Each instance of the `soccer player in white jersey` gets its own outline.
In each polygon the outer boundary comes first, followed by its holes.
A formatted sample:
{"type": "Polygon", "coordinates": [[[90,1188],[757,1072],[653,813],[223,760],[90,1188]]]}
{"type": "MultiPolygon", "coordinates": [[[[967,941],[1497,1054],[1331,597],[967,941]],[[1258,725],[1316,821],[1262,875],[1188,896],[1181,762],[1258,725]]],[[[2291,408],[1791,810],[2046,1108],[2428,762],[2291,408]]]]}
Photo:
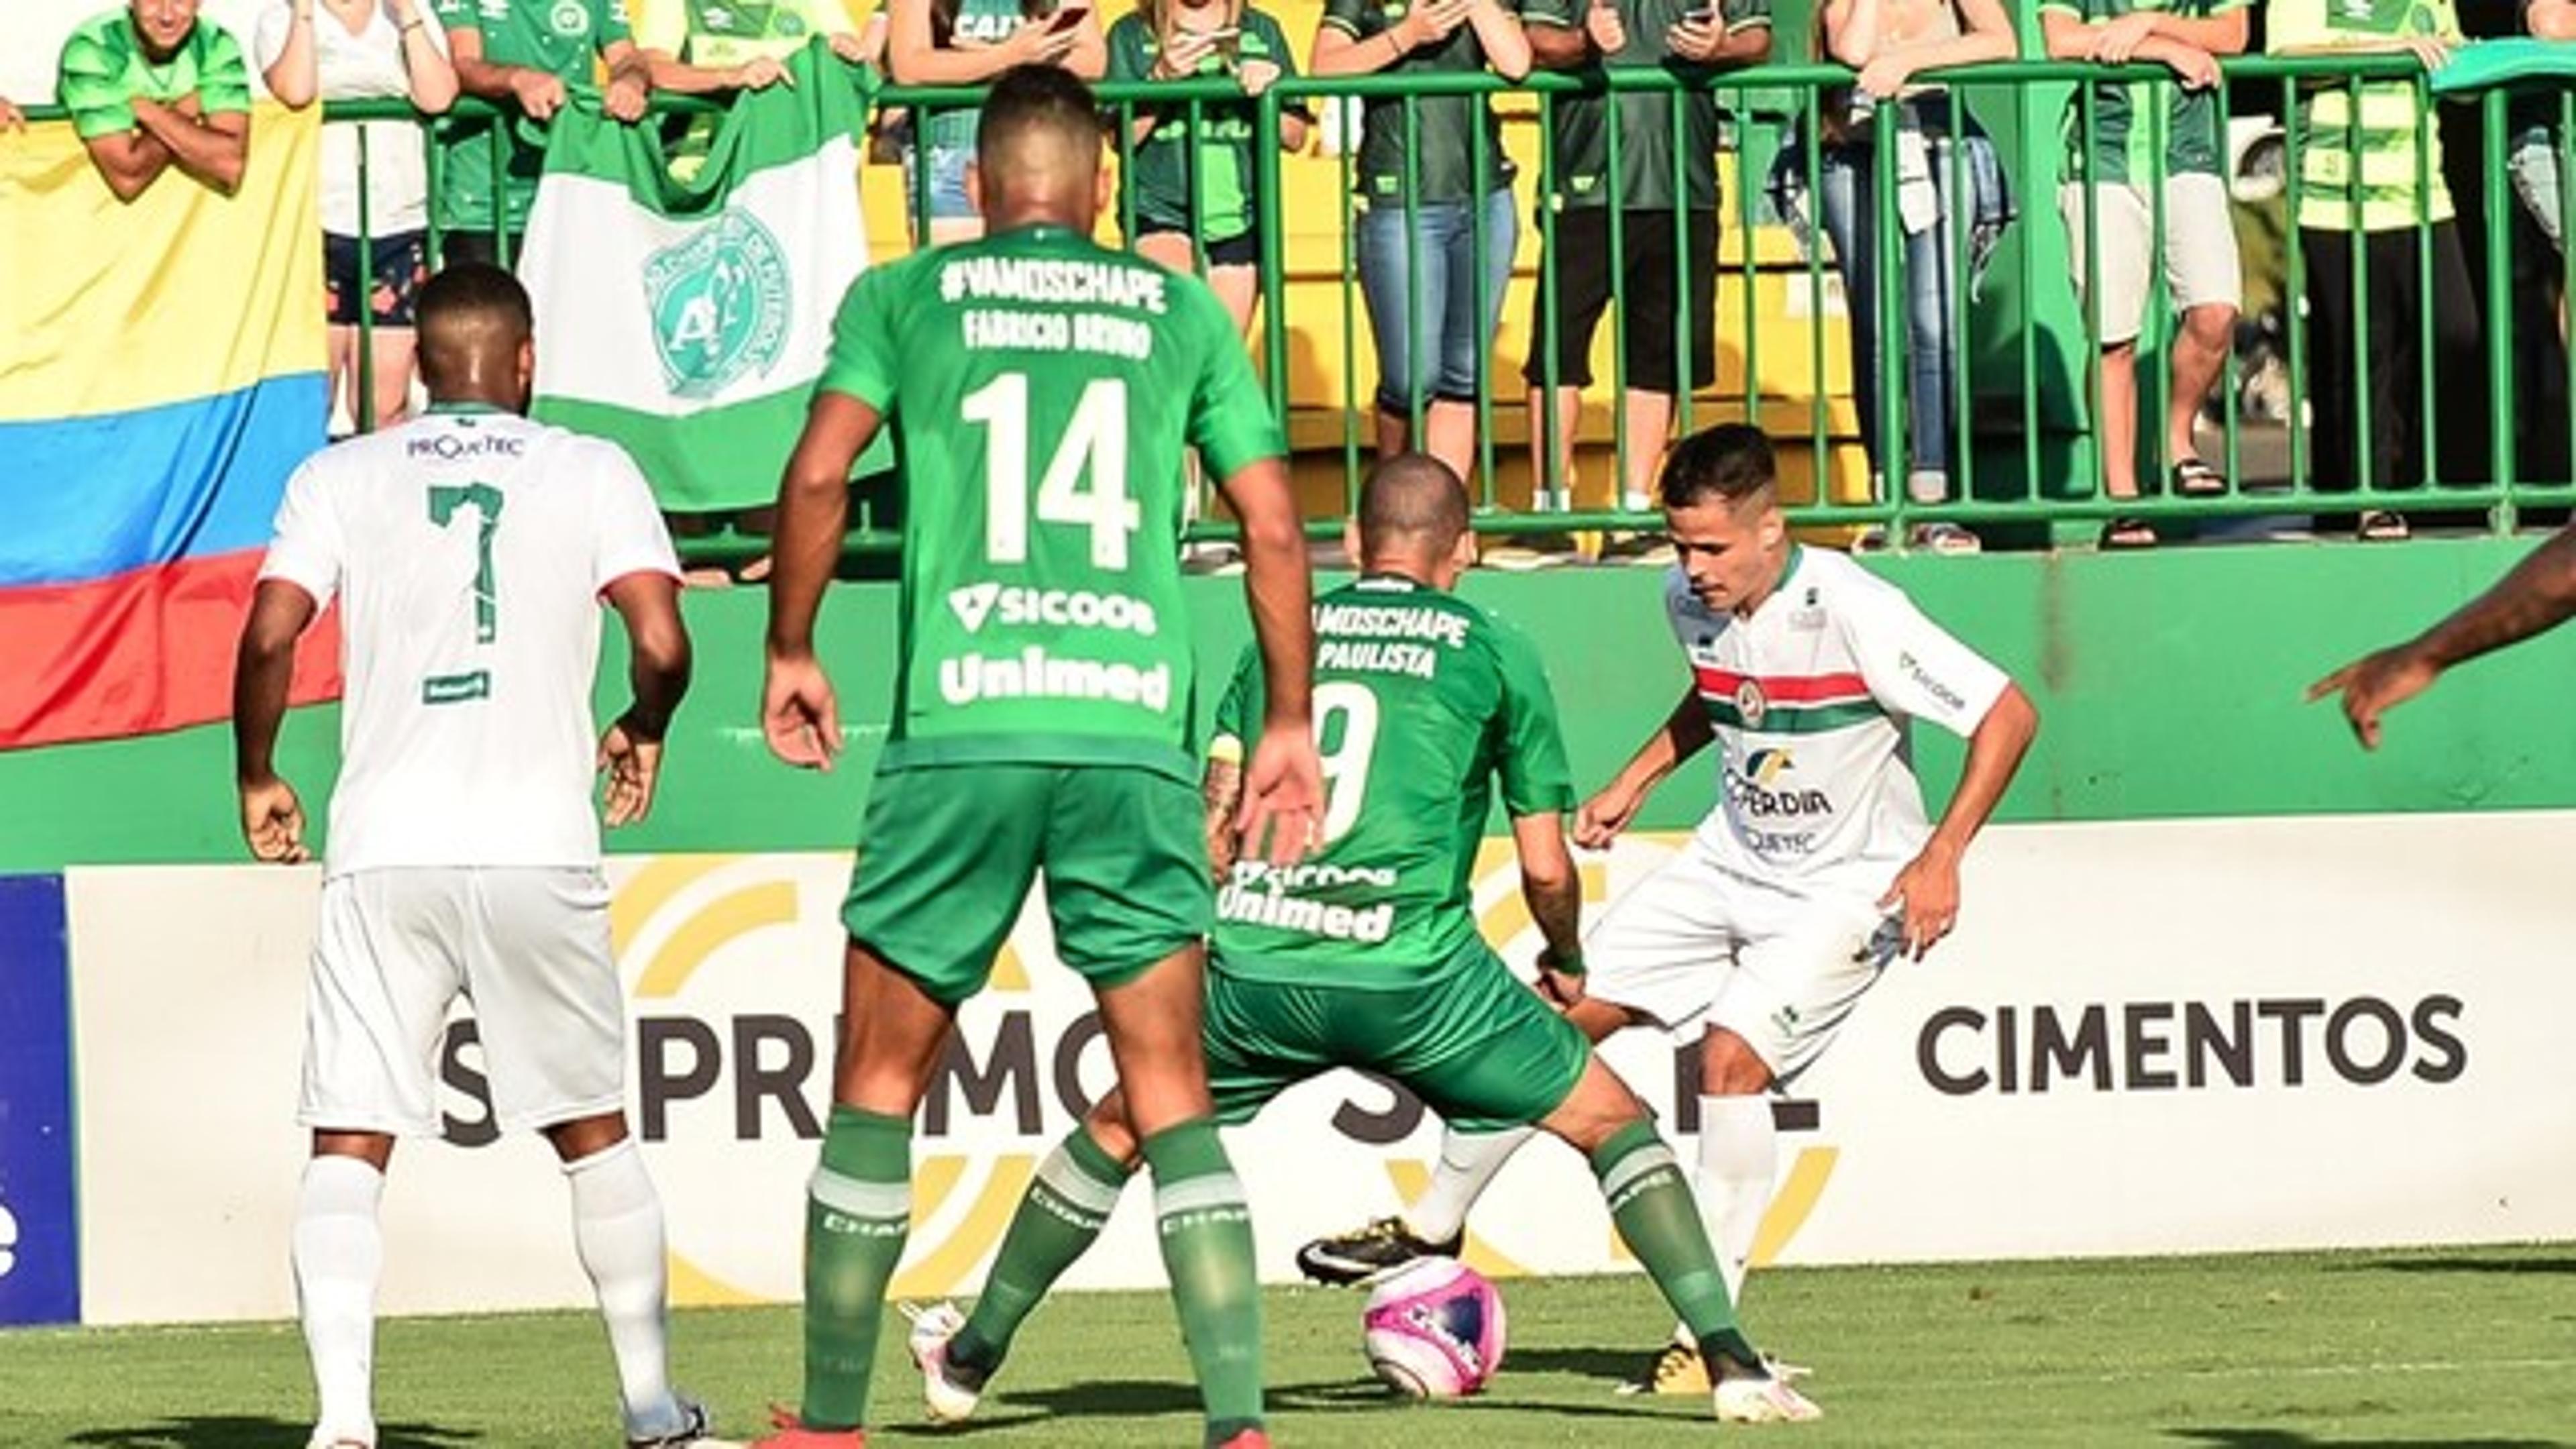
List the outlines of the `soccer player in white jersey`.
{"type": "Polygon", "coordinates": [[[498,1124],[542,1132],[561,1160],[571,1194],[575,1243],[609,1331],[630,1446],[714,1446],[705,1409],[671,1390],[666,1375],[664,1231],[660,1203],[623,1118],[624,1015],[611,952],[593,772],[604,771],[607,824],[639,821],[652,804],[665,729],[689,682],[689,644],[677,606],[678,565],[646,480],[618,447],[524,419],[533,365],[528,296],[505,271],[475,264],[448,269],[423,287],[417,307],[418,359],[433,405],[421,419],[323,450],[291,478],[239,648],[233,723],[244,834],[259,859],[292,863],[307,858],[302,806],[272,763],[298,636],[336,596],[343,626],[342,767],[330,806],[324,885],[312,958],[300,1119],[313,1133],[291,1241],[300,1314],[320,1401],[311,1449],[374,1449],[372,1314],[383,1254],[377,1209],[395,1137],[439,1135],[435,1065],[452,1001],[472,1000],[498,1124]],[[600,736],[591,712],[603,599],[621,615],[630,643],[633,704],[600,736]]]}
{"type": "MultiPolygon", "coordinates": [[[[2036,710],[2008,676],[1924,617],[1899,590],[1840,555],[1795,544],[1779,508],[1772,448],[1760,429],[1729,423],[1684,439],[1666,461],[1659,488],[1677,561],[1665,591],[1669,621],[1692,676],[1675,708],[1612,781],[1577,812],[1577,843],[1604,849],[1632,822],[1655,785],[1710,743],[1719,747],[1720,801],[1680,852],[1616,901],[1586,937],[1583,962],[1541,961],[1540,985],[1595,1042],[1630,1025],[1703,1029],[1697,1190],[1732,1298],[1736,1296],[1778,1172],[1771,1092],[1813,1063],[1892,957],[1925,954],[1956,922],[1961,856],[2005,791],[2037,729],[2036,710]],[[1929,822],[1911,763],[1908,724],[1927,719],[1969,740],[1962,776],[1938,825],[1929,822]]],[[[1456,1252],[1471,1203],[1529,1134],[1526,1129],[1469,1136],[1450,1130],[1428,1191],[1403,1215],[1301,1248],[1300,1267],[1323,1281],[1353,1282],[1423,1254],[1456,1252]]],[[[1706,1378],[1694,1351],[1676,1343],[1649,1376],[1673,1390],[1706,1378]]]]}

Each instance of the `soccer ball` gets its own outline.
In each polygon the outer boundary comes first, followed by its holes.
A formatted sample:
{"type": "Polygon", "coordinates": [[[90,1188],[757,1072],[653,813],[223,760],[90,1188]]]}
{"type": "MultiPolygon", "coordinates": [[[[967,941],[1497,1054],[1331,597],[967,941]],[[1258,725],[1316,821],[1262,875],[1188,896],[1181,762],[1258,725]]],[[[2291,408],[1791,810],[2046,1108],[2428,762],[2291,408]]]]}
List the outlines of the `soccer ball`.
{"type": "Polygon", "coordinates": [[[1505,1312],[1496,1288],[1480,1274],[1449,1257],[1417,1259],[1380,1280],[1370,1294],[1363,1316],[1364,1350],[1377,1377],[1401,1393],[1416,1398],[1454,1398],[1478,1392],[1500,1367],[1505,1347],[1505,1312]]]}

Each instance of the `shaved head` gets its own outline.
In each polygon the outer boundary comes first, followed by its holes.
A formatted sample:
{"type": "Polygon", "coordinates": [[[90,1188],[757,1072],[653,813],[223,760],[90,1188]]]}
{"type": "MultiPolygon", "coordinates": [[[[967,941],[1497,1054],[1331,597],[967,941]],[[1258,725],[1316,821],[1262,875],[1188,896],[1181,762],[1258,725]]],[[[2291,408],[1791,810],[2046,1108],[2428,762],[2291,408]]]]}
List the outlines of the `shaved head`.
{"type": "Polygon", "coordinates": [[[1007,70],[992,87],[979,115],[976,158],[982,211],[995,229],[1044,217],[1087,232],[1100,194],[1105,133],[1097,103],[1086,83],[1057,65],[1029,64],[1007,70]]]}
{"type": "Polygon", "coordinates": [[[1469,506],[1464,484],[1446,463],[1425,453],[1402,453],[1375,463],[1361,488],[1357,520],[1361,552],[1370,565],[1426,562],[1445,558],[1456,551],[1469,526],[1469,506]]]}
{"type": "Polygon", "coordinates": [[[460,263],[440,271],[423,286],[416,305],[416,343],[423,382],[435,401],[482,401],[516,410],[525,406],[525,378],[520,376],[533,329],[530,297],[515,277],[498,267],[480,263],[460,263]]]}

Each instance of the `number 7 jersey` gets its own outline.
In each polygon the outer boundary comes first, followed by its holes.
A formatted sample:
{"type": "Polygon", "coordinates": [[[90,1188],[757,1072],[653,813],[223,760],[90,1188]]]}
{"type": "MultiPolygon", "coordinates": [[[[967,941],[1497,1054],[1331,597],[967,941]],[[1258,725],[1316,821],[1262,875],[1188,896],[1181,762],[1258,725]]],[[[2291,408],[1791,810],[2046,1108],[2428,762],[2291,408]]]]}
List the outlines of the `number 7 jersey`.
{"type": "Polygon", "coordinates": [[[435,409],[416,421],[323,449],[291,477],[260,576],[298,585],[321,607],[339,600],[345,691],[341,709],[342,765],[330,806],[326,867],[332,875],[385,867],[583,867],[599,861],[599,831],[592,793],[597,739],[592,710],[601,628],[600,593],[620,577],[645,571],[678,576],[677,560],[646,480],[617,446],[492,410],[435,409]]]}
{"type": "Polygon", "coordinates": [[[1178,545],[1190,447],[1218,479],[1285,451],[1278,425],[1230,317],[1203,283],[1055,227],[1035,226],[917,254],[863,274],[842,303],[821,388],[854,396],[886,419],[905,486],[899,661],[893,721],[880,768],[980,762],[1135,765],[1191,780],[1192,650],[1179,582],[1178,545]]]}

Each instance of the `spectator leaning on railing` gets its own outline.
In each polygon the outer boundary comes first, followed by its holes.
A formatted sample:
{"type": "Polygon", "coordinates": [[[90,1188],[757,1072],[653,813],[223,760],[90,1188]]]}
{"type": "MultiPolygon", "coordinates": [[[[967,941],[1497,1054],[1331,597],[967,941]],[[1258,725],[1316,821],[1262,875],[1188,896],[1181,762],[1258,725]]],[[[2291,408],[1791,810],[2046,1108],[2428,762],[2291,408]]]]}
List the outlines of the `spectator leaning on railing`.
{"type": "MultiPolygon", "coordinates": [[[[1975,199],[1953,195],[1947,152],[1954,100],[1943,88],[1910,84],[1917,71],[2016,58],[2019,42],[2003,0],[1825,0],[1820,15],[1826,54],[1859,72],[1856,89],[1820,95],[1823,153],[1818,201],[1848,296],[1856,395],[1864,443],[1880,488],[1890,488],[1901,467],[1908,495],[1915,503],[1938,504],[1949,496],[1954,444],[1953,385],[1962,340],[1952,336],[1952,318],[1967,259],[1958,254],[1952,208],[1973,205],[1975,199]],[[1903,455],[1895,440],[1879,437],[1878,285],[1902,284],[1908,401],[1903,455]],[[1895,125],[1896,204],[1901,235],[1892,245],[1902,276],[1880,277],[1875,199],[1876,126],[1895,125]]],[[[1939,552],[1971,552],[1979,546],[1974,535],[1952,523],[1917,526],[1912,542],[1939,552]]]]}
{"type": "MultiPolygon", "coordinates": [[[[1107,66],[1105,43],[1092,0],[892,0],[886,64],[894,81],[907,86],[981,86],[1020,64],[1055,64],[1089,81],[1101,79],[1107,66]]],[[[976,150],[977,109],[953,107],[919,108],[912,117],[913,147],[903,158],[908,215],[914,219],[918,243],[920,219],[927,214],[930,244],[970,239],[982,234],[982,221],[965,190],[965,172],[976,150]],[[922,196],[925,149],[928,196],[922,196]]]]}
{"type": "MultiPolygon", "coordinates": [[[[426,277],[427,177],[422,133],[409,121],[371,121],[323,128],[319,204],[324,231],[325,287],[332,398],[345,397],[349,415],[362,425],[380,427],[399,421],[407,410],[413,370],[414,295],[426,277]],[[359,397],[359,368],[354,365],[362,308],[372,318],[372,409],[359,397]],[[361,228],[360,145],[365,149],[364,221],[361,228]]],[[[299,109],[320,101],[404,97],[426,116],[443,114],[459,93],[455,74],[417,0],[278,0],[260,16],[254,44],[266,85],[280,102],[299,109]]]]}
{"type": "MultiPolygon", "coordinates": [[[[2518,130],[2511,143],[2510,168],[2515,188],[2538,227],[2554,247],[2564,250],[2558,132],[2559,96],[2554,91],[2546,96],[2546,118],[2535,120],[2518,130]]],[[[2524,0],[2524,24],[2531,37],[2560,42],[2576,40],[2576,0],[2524,0]]]]}
{"type": "MultiPolygon", "coordinates": [[[[2462,376],[2477,368],[2478,308],[2444,175],[2439,130],[2412,78],[2350,82],[2331,80],[2312,84],[2300,104],[2301,206],[2296,221],[2306,281],[2307,375],[2313,485],[2323,492],[2410,487],[2424,478],[2421,388],[2425,367],[2462,376]],[[2430,336],[2426,336],[2418,238],[2430,235],[2430,336]],[[2366,269],[2366,311],[2354,315],[2355,268],[2366,269]]],[[[2281,54],[2409,54],[2428,71],[2440,68],[2464,38],[2451,0],[2268,0],[2268,49],[2281,54]]],[[[2401,514],[2375,507],[2358,513],[2355,530],[2364,539],[2403,539],[2410,529],[2401,514]]]]}
{"type": "MultiPolygon", "coordinates": [[[[841,0],[632,0],[633,40],[646,55],[655,91],[717,96],[775,85],[785,78],[784,61],[819,34],[844,63],[867,66],[877,65],[885,48],[886,24],[882,11],[872,17],[864,31],[854,30],[841,0]]],[[[692,176],[711,145],[716,118],[697,114],[664,132],[673,140],[674,174],[692,176]]]]}
{"type": "MultiPolygon", "coordinates": [[[[1375,401],[1379,457],[1411,450],[1430,452],[1462,477],[1473,478],[1479,361],[1492,347],[1517,238],[1510,161],[1503,150],[1497,117],[1484,97],[1368,98],[1356,168],[1362,208],[1354,220],[1356,263],[1380,366],[1375,401]],[[1414,110],[1413,192],[1407,194],[1407,108],[1414,110]],[[1479,172],[1472,137],[1480,127],[1485,135],[1479,172]],[[1423,438],[1412,438],[1415,409],[1423,411],[1423,438]]],[[[1513,0],[1327,0],[1308,66],[1314,75],[1497,73],[1516,82],[1531,69],[1531,51],[1513,0]]]]}
{"type": "Polygon", "coordinates": [[[1551,189],[1541,203],[1558,213],[1546,268],[1553,277],[1554,353],[1546,354],[1549,287],[1535,292],[1527,363],[1533,476],[1550,506],[1569,507],[1574,486],[1574,446],[1583,389],[1591,384],[1592,337],[1620,278],[1625,309],[1613,327],[1625,354],[1626,455],[1618,506],[1647,511],[1678,393],[1710,383],[1715,367],[1719,106],[1707,84],[1717,67],[1760,62],[1769,56],[1773,40],[1770,0],[1524,0],[1523,15],[1536,65],[1553,70],[1666,67],[1680,79],[1682,196],[1675,196],[1675,96],[1645,90],[1556,101],[1551,189]],[[1619,175],[1609,175],[1609,132],[1619,133],[1619,175]],[[1543,418],[1553,402],[1553,474],[1543,418]],[[1611,207],[1620,208],[1620,247],[1612,250],[1611,207]]]}
{"type": "Polygon", "coordinates": [[[543,149],[520,138],[510,112],[544,123],[567,101],[566,83],[592,80],[594,54],[609,68],[602,109],[621,122],[634,123],[644,115],[651,86],[649,64],[632,40],[623,0],[433,0],[463,92],[503,107],[501,120],[447,121],[439,139],[442,171],[434,206],[446,259],[502,263],[517,256],[543,162],[543,149]],[[494,173],[495,126],[501,129],[502,170],[494,173]]]}
{"type": "Polygon", "coordinates": [[[107,11],[82,24],[65,42],[59,56],[57,92],[103,181],[120,200],[132,201],[172,166],[227,195],[238,186],[248,156],[250,95],[248,71],[237,41],[222,26],[199,22],[199,0],[132,0],[130,7],[107,11]]]}
{"type": "MultiPolygon", "coordinates": [[[[2182,323],[2173,341],[2164,454],[2171,491],[2183,497],[2224,493],[2227,479],[2198,457],[2193,429],[2203,400],[2222,374],[2232,343],[2242,284],[2215,92],[2221,81],[2217,56],[2242,54],[2249,33],[2249,0],[2043,0],[2040,9],[2049,56],[2112,65],[2161,64],[2180,80],[2163,102],[2164,86],[2108,80],[2094,85],[2090,133],[2080,92],[2068,102],[2067,180],[2058,193],[2078,293],[2097,286],[2100,408],[2095,427],[2106,493],[2117,500],[2137,498],[2137,345],[2154,269],[2160,261],[2182,323]],[[2163,228],[2158,235],[2159,177],[2163,228]]],[[[2104,547],[2148,547],[2159,542],[2153,525],[2137,517],[2114,517],[2100,533],[2104,547]]]]}
{"type": "Polygon", "coordinates": [[[0,131],[24,132],[26,123],[22,112],[5,97],[0,97],[0,131]]]}

